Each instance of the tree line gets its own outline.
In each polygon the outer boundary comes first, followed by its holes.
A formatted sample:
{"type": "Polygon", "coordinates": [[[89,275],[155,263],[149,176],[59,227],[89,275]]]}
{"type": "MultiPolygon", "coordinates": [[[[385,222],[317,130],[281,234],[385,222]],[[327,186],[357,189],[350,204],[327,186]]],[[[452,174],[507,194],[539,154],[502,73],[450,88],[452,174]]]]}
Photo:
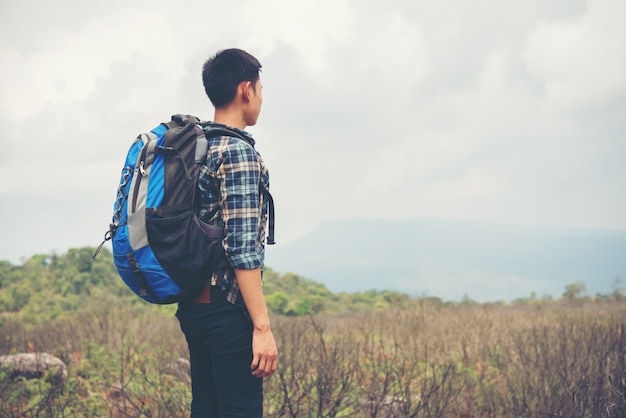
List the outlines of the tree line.
{"type": "MultiPolygon", "coordinates": [[[[91,304],[92,298],[103,299],[115,298],[131,306],[149,305],[131,293],[116,273],[111,252],[104,247],[95,260],[89,260],[95,249],[91,247],[71,249],[65,254],[40,254],[32,256],[21,265],[14,265],[7,261],[0,261],[0,314],[19,314],[25,322],[35,322],[58,317],[91,304]]],[[[336,315],[367,311],[382,311],[392,308],[407,309],[414,305],[416,298],[400,292],[388,290],[375,290],[349,293],[345,292],[333,293],[322,284],[291,272],[280,274],[267,267],[264,272],[264,291],[269,310],[273,314],[297,317],[318,314],[336,315]]],[[[581,282],[567,284],[560,300],[565,301],[579,300],[585,297],[585,284],[581,282]]],[[[616,277],[613,284],[613,292],[608,295],[597,295],[593,298],[625,299],[621,286],[621,279],[616,277]]],[[[477,303],[467,296],[460,302],[444,301],[436,297],[421,297],[416,299],[429,299],[432,303],[448,306],[477,303]]],[[[526,298],[519,298],[512,303],[539,303],[553,300],[545,297],[539,299],[534,293],[526,298]]],[[[168,314],[172,314],[175,306],[157,308],[168,314]]]]}
{"type": "MultiPolygon", "coordinates": [[[[94,260],[89,260],[95,249],[91,247],[71,249],[66,254],[41,254],[32,256],[21,265],[14,265],[7,261],[0,261],[0,313],[18,315],[25,321],[33,323],[56,318],[91,304],[93,299],[117,299],[131,306],[149,306],[128,289],[117,274],[114,266],[111,252],[104,247],[94,260]]],[[[270,313],[289,316],[303,316],[320,313],[337,314],[368,310],[383,310],[393,306],[406,308],[412,301],[408,295],[394,291],[372,291],[353,293],[333,293],[322,284],[293,273],[280,274],[268,268],[264,270],[264,291],[270,313]]],[[[156,307],[166,313],[173,313],[174,307],[156,307]]]]}

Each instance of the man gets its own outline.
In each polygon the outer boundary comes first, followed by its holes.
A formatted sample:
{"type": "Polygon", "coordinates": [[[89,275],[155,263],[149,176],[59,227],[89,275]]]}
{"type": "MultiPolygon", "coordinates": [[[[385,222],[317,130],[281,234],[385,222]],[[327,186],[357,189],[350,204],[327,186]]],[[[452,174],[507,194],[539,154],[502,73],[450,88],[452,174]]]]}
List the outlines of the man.
{"type": "Polygon", "coordinates": [[[269,188],[269,175],[264,163],[254,146],[254,139],[243,129],[256,124],[261,108],[262,100],[261,65],[257,59],[243,50],[227,49],[219,52],[204,63],[202,75],[205,91],[215,108],[214,121],[203,124],[206,130],[216,127],[232,129],[243,138],[224,136],[209,139],[208,157],[200,175],[199,183],[200,219],[206,223],[223,226],[226,234],[223,245],[230,267],[224,272],[216,272],[197,298],[179,305],[177,315],[188,344],[190,354],[192,387],[191,417],[262,417],[262,378],[271,376],[277,368],[277,349],[270,325],[270,321],[261,286],[261,270],[263,266],[268,200],[263,190],[269,188]]]}

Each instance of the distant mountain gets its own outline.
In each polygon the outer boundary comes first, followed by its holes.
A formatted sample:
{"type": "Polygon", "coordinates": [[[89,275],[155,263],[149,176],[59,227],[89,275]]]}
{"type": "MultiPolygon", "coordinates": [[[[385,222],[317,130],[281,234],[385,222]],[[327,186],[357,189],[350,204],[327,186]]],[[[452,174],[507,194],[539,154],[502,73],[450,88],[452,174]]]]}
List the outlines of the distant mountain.
{"type": "Polygon", "coordinates": [[[372,289],[401,291],[416,296],[435,296],[447,300],[460,300],[466,295],[479,302],[510,300],[531,295],[560,297],[569,283],[584,282],[588,294],[611,293],[618,277],[626,286],[626,231],[612,231],[504,225],[497,224],[420,219],[398,221],[364,220],[326,221],[305,237],[287,244],[269,248],[266,253],[266,265],[282,273],[293,272],[324,284],[333,292],[354,292],[372,289]]]}

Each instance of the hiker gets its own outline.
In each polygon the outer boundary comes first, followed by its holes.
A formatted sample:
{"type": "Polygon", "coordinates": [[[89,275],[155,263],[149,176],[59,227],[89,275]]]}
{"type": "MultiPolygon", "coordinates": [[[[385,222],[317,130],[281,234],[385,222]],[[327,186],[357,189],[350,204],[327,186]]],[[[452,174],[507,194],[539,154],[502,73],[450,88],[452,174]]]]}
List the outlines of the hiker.
{"type": "Polygon", "coordinates": [[[261,108],[262,100],[261,65],[255,57],[240,49],[227,49],[220,51],[203,64],[202,75],[205,91],[215,109],[213,121],[203,123],[203,129],[227,128],[235,131],[245,139],[228,136],[209,137],[209,147],[206,163],[202,166],[198,183],[199,217],[205,223],[224,227],[226,236],[222,242],[230,267],[214,273],[200,293],[189,301],[179,303],[176,315],[188,344],[190,354],[192,389],[191,417],[262,417],[263,379],[272,375],[277,370],[277,350],[261,285],[269,194],[261,192],[269,186],[268,170],[254,146],[255,142],[245,128],[256,124],[261,108]]]}

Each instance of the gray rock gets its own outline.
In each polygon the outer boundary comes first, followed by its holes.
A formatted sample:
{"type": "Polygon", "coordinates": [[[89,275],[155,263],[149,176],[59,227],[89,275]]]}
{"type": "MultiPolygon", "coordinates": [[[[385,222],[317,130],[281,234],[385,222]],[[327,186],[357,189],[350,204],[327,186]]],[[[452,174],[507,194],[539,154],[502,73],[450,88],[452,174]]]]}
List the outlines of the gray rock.
{"type": "Polygon", "coordinates": [[[0,356],[0,367],[8,368],[13,376],[22,376],[28,378],[40,378],[48,371],[52,371],[56,376],[67,377],[67,367],[63,361],[53,355],[46,353],[21,353],[17,354],[0,356]]]}

